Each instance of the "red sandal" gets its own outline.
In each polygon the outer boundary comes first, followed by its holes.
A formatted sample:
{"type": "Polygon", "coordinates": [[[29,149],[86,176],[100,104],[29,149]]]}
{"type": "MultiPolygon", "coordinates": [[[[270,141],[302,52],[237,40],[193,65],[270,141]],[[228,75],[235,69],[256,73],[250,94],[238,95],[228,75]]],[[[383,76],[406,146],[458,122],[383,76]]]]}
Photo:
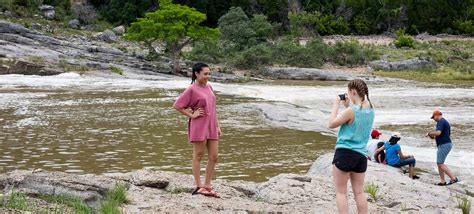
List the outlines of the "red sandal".
{"type": "Polygon", "coordinates": [[[221,198],[220,197],[217,193],[218,192],[216,192],[211,188],[213,187],[204,187],[209,193],[209,194],[208,196],[217,198],[221,198]]]}
{"type": "Polygon", "coordinates": [[[206,187],[197,187],[192,193],[192,195],[196,195],[198,194],[210,197],[214,197],[219,198],[219,197],[216,192],[213,191],[212,188],[206,187]]]}

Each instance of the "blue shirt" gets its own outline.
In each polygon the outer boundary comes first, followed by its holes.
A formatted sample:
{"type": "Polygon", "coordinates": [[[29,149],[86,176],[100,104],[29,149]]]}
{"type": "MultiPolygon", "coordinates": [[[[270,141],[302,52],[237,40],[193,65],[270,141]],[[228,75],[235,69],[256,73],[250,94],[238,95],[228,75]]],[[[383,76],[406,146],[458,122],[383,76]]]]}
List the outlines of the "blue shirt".
{"type": "Polygon", "coordinates": [[[374,118],[374,109],[370,108],[362,108],[362,110],[360,106],[351,105],[351,107],[354,112],[354,120],[352,124],[348,124],[346,123],[342,125],[339,131],[337,140],[336,145],[336,149],[349,149],[353,151],[357,152],[367,157],[367,150],[366,146],[369,139],[370,133],[372,129],[374,118]]]}
{"type": "Polygon", "coordinates": [[[384,143],[386,156],[386,160],[388,164],[392,166],[397,164],[400,160],[398,153],[401,149],[400,145],[398,143],[396,144],[391,145],[388,141],[384,143]]]}
{"type": "Polygon", "coordinates": [[[437,131],[441,131],[441,135],[437,136],[436,138],[436,142],[437,146],[441,145],[442,144],[451,143],[450,134],[450,125],[448,121],[446,119],[442,118],[437,122],[436,129],[437,131]]]}

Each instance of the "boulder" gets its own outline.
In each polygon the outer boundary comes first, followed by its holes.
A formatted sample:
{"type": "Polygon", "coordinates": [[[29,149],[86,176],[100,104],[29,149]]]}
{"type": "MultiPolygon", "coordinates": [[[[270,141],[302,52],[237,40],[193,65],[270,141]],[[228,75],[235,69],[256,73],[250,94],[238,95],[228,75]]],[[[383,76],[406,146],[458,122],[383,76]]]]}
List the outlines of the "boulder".
{"type": "Polygon", "coordinates": [[[106,42],[110,43],[117,42],[117,37],[114,32],[110,31],[111,30],[107,30],[101,33],[96,34],[95,37],[106,42]]]}
{"type": "Polygon", "coordinates": [[[120,36],[118,35],[123,35],[125,32],[125,27],[123,26],[119,26],[112,29],[112,31],[116,34],[114,35],[120,36]]]}
{"type": "Polygon", "coordinates": [[[80,24],[79,20],[75,19],[71,20],[68,22],[68,24],[69,28],[76,29],[80,29],[80,24]]]}
{"type": "Polygon", "coordinates": [[[103,198],[108,190],[114,187],[115,184],[120,182],[109,178],[93,175],[77,175],[58,172],[47,172],[40,170],[27,171],[19,170],[13,171],[0,175],[0,187],[3,189],[9,189],[14,188],[18,191],[24,192],[30,195],[70,195],[84,200],[89,206],[98,207],[99,203],[99,200],[103,198]]]}
{"type": "Polygon", "coordinates": [[[45,65],[41,65],[29,62],[23,61],[19,60],[21,61],[16,61],[13,65],[9,70],[9,74],[14,74],[33,75],[37,75],[44,66],[45,65]]]}
{"type": "Polygon", "coordinates": [[[38,32],[28,29],[21,25],[1,20],[0,21],[0,33],[19,34],[23,35],[28,34],[39,34],[38,32]]]}
{"type": "Polygon", "coordinates": [[[47,5],[41,5],[39,8],[41,12],[42,12],[44,17],[50,20],[53,20],[55,17],[55,11],[53,6],[47,5]]]}
{"type": "Polygon", "coordinates": [[[124,54],[121,50],[113,48],[104,47],[98,46],[85,46],[88,52],[94,53],[97,52],[105,53],[117,55],[122,55],[124,54]]]}

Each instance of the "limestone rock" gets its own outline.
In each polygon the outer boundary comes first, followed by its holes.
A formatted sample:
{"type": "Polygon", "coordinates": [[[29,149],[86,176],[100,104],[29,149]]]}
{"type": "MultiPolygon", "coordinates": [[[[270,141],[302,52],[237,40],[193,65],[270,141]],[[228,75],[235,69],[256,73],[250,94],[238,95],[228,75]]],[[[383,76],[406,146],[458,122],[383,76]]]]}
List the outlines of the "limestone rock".
{"type": "Polygon", "coordinates": [[[76,29],[80,29],[80,24],[79,20],[75,19],[71,20],[68,22],[68,24],[69,28],[76,29]]]}
{"type": "Polygon", "coordinates": [[[115,34],[116,35],[123,35],[125,32],[125,27],[123,26],[119,26],[112,29],[112,30],[115,34]]]}
{"type": "Polygon", "coordinates": [[[44,17],[50,20],[53,20],[55,17],[55,10],[53,6],[47,5],[41,5],[39,8],[42,13],[43,13],[44,17]]]}
{"type": "Polygon", "coordinates": [[[284,68],[270,67],[265,70],[261,75],[275,79],[282,79],[305,80],[327,80],[344,81],[354,79],[354,76],[343,72],[333,71],[328,71],[319,69],[309,68],[300,68],[292,67],[284,68]]]}

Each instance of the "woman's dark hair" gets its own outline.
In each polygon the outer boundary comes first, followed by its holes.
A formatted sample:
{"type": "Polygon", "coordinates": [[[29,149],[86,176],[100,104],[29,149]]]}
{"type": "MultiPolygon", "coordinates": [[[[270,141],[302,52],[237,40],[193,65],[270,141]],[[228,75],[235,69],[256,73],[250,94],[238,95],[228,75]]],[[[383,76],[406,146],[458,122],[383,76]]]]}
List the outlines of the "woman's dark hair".
{"type": "Polygon", "coordinates": [[[200,73],[200,70],[201,72],[203,68],[208,67],[210,67],[207,64],[199,62],[200,63],[195,63],[192,67],[192,80],[191,84],[193,84],[197,78],[197,77],[196,73],[200,73]]]}

